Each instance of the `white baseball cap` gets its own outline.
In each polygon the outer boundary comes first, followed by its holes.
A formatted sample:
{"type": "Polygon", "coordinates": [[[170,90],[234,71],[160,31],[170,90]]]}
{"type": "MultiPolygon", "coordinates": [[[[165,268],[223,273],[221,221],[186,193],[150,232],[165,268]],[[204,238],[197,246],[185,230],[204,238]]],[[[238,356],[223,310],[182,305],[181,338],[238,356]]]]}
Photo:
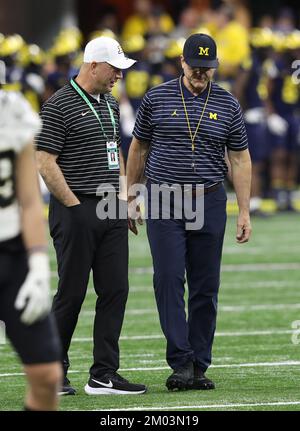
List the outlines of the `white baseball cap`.
{"type": "Polygon", "coordinates": [[[136,61],[127,57],[119,43],[115,39],[105,36],[101,36],[90,41],[86,46],[84,51],[84,55],[83,59],[84,63],[99,62],[106,62],[115,67],[119,69],[126,69],[132,66],[136,61]]]}

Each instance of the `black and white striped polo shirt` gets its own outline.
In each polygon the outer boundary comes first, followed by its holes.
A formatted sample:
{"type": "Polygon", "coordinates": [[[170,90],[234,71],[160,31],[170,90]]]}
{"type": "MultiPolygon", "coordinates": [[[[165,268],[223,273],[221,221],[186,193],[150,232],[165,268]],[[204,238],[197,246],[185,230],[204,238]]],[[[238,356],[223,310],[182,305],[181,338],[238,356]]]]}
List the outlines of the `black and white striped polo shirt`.
{"type": "MultiPolygon", "coordinates": [[[[68,185],[74,193],[87,194],[95,194],[98,187],[102,184],[112,184],[118,192],[120,169],[109,170],[106,145],[107,140],[103,135],[101,127],[98,120],[88,105],[70,84],[67,84],[48,99],[42,108],[41,115],[43,122],[42,130],[37,139],[37,150],[42,150],[51,153],[58,154],[57,163],[61,169],[68,185]]],[[[107,99],[113,112],[116,124],[116,133],[118,146],[120,145],[119,130],[119,110],[118,103],[111,94],[101,94],[100,103],[81,88],[93,105],[99,116],[108,139],[113,140],[114,131],[106,101],[107,99]]]]}
{"type": "MultiPolygon", "coordinates": [[[[207,104],[195,141],[194,167],[193,168],[192,145],[180,90],[179,81],[181,77],[152,88],[146,93],[138,112],[133,134],[138,140],[149,142],[150,148],[145,170],[146,177],[157,183],[176,184],[202,184],[209,186],[224,180],[227,172],[227,166],[224,158],[226,146],[229,150],[240,151],[245,150],[248,146],[246,133],[239,103],[231,94],[213,82],[207,104]]],[[[182,82],[183,93],[193,135],[194,134],[207,97],[208,87],[198,96],[193,96],[182,82]]]]}

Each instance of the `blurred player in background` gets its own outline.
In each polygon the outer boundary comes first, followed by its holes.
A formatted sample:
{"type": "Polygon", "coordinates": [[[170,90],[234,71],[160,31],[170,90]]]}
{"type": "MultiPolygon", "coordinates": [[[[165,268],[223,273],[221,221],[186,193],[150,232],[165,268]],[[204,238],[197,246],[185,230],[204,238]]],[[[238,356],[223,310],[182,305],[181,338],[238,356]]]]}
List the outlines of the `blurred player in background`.
{"type": "Polygon", "coordinates": [[[40,109],[43,95],[45,88],[42,68],[46,58],[44,53],[38,45],[32,44],[27,44],[19,34],[4,36],[2,41],[0,37],[0,60],[4,61],[6,66],[5,79],[5,83],[2,88],[6,91],[15,91],[22,92],[28,101],[32,107],[37,113],[40,109]]]}
{"type": "Polygon", "coordinates": [[[211,30],[211,35],[215,37],[216,43],[219,48],[219,52],[220,66],[216,74],[215,79],[222,87],[228,91],[232,91],[232,86],[242,63],[248,58],[250,53],[247,29],[236,20],[233,7],[226,5],[221,5],[215,12],[211,26],[208,25],[208,29],[211,30]]]}
{"type": "MultiPolygon", "coordinates": [[[[49,58],[53,61],[52,68],[46,76],[45,89],[43,101],[47,100],[51,95],[68,83],[72,76],[78,72],[79,68],[76,64],[82,40],[82,36],[80,30],[75,27],[71,27],[71,28],[63,30],[59,33],[55,40],[53,45],[49,51],[49,58]]],[[[79,58],[78,62],[81,62],[81,58],[79,58]]]]}
{"type": "Polygon", "coordinates": [[[269,115],[268,124],[271,136],[271,144],[272,146],[270,170],[272,196],[275,200],[278,211],[284,210],[291,211],[295,210],[292,200],[292,192],[296,189],[298,171],[299,167],[297,163],[297,153],[299,150],[299,117],[297,114],[300,98],[300,85],[293,81],[293,72],[292,65],[295,60],[299,59],[300,39],[300,32],[296,30],[287,34],[279,33],[274,37],[274,44],[275,55],[268,68],[268,74],[266,108],[269,115]]]}
{"type": "Polygon", "coordinates": [[[24,98],[18,93],[0,90],[1,117],[0,122],[0,319],[4,321],[8,338],[21,358],[28,383],[25,401],[25,410],[57,410],[57,391],[61,382],[62,374],[60,362],[60,345],[55,326],[49,311],[51,302],[49,293],[50,277],[43,212],[38,185],[32,140],[41,125],[39,119],[24,98]]]}
{"type": "Polygon", "coordinates": [[[17,34],[12,34],[14,35],[9,35],[0,40],[0,60],[5,63],[5,76],[2,82],[3,89],[7,91],[22,91],[22,86],[21,82],[22,78],[22,69],[18,63],[17,58],[20,51],[25,43],[22,37],[17,34]]]}
{"type": "Polygon", "coordinates": [[[263,193],[263,171],[266,170],[266,161],[270,152],[268,134],[266,120],[266,113],[264,107],[264,101],[267,95],[266,78],[266,74],[264,70],[265,63],[270,54],[270,49],[272,45],[273,35],[272,31],[269,29],[256,28],[251,35],[251,56],[243,62],[232,89],[233,92],[240,102],[243,109],[246,129],[248,137],[249,149],[252,162],[252,179],[251,190],[250,211],[251,215],[266,216],[267,214],[263,212],[261,208],[263,193]]]}
{"type": "Polygon", "coordinates": [[[170,15],[165,12],[161,6],[153,5],[150,0],[135,0],[133,6],[134,10],[133,14],[128,17],[124,24],[122,31],[122,37],[125,39],[132,36],[139,35],[145,36],[146,35],[153,30],[153,20],[156,15],[157,30],[164,33],[169,33],[173,30],[174,26],[173,20],[170,15]]]}
{"type": "MultiPolygon", "coordinates": [[[[247,112],[245,118],[253,164],[253,175],[251,209],[252,214],[263,215],[262,210],[267,211],[268,204],[261,198],[273,198],[272,207],[281,210],[295,210],[299,204],[295,200],[300,181],[299,146],[297,135],[299,127],[299,85],[292,84],[293,71],[291,67],[293,59],[299,59],[299,30],[295,30],[296,20],[292,10],[288,8],[282,9],[276,18],[276,7],[267,14],[255,17],[258,26],[263,33],[271,35],[271,46],[265,48],[261,44],[270,43],[269,37],[255,35],[251,26],[251,14],[254,10],[251,5],[245,7],[243,2],[208,2],[212,7],[202,5],[203,2],[178,2],[171,9],[178,20],[175,26],[172,16],[160,5],[146,0],[132,1],[132,14],[122,23],[114,6],[104,6],[91,37],[108,36],[122,42],[125,52],[139,61],[124,76],[124,84],[118,82],[111,92],[120,104],[121,128],[121,146],[126,160],[131,138],[136,112],[143,96],[150,88],[179,76],[181,65],[177,65],[178,50],[188,36],[194,33],[206,33],[215,38],[219,47],[220,66],[213,79],[220,85],[235,94],[245,109],[260,108],[255,111],[247,112]],[[279,107],[278,94],[285,106],[279,107]]],[[[84,34],[76,27],[62,28],[53,40],[50,48],[43,53],[37,45],[28,45],[20,35],[0,35],[0,57],[7,63],[6,90],[22,91],[35,110],[39,110],[41,100],[46,100],[76,74],[82,61],[82,45],[84,34]]],[[[48,199],[48,193],[45,188],[44,199],[48,199]]]]}

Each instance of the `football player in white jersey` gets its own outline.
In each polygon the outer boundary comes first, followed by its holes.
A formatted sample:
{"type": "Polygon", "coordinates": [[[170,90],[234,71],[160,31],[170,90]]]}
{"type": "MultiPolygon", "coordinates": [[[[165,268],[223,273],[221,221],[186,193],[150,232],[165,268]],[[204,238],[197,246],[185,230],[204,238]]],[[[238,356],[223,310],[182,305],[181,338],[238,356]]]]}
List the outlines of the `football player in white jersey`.
{"type": "Polygon", "coordinates": [[[60,344],[53,319],[49,312],[51,303],[49,294],[50,276],[42,203],[38,186],[38,180],[34,157],[33,138],[40,128],[40,121],[21,94],[6,92],[0,89],[0,250],[0,320],[4,322],[7,337],[11,342],[21,359],[28,382],[28,387],[25,399],[25,410],[57,410],[57,393],[62,377],[60,344]]]}

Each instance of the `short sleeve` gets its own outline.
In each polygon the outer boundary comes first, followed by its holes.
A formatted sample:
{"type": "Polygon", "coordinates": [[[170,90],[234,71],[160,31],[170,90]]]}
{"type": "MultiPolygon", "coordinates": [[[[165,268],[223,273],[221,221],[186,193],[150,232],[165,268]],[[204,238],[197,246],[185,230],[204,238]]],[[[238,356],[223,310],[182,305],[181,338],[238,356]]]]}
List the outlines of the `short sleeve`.
{"type": "Polygon", "coordinates": [[[21,93],[13,92],[6,92],[2,91],[0,96],[1,112],[0,139],[2,141],[11,142],[15,150],[18,152],[22,150],[24,146],[28,144],[41,129],[41,121],[38,115],[32,109],[28,102],[21,93]]]}
{"type": "Polygon", "coordinates": [[[234,109],[231,123],[227,141],[226,145],[229,150],[236,151],[242,151],[248,148],[248,140],[242,113],[241,108],[238,102],[236,102],[234,109]]]}
{"type": "Polygon", "coordinates": [[[42,129],[36,140],[37,150],[45,151],[50,153],[59,154],[62,150],[65,144],[66,128],[63,114],[59,107],[54,103],[49,102],[44,105],[41,112],[42,123],[43,123],[42,129]]]}
{"type": "Polygon", "coordinates": [[[133,132],[133,136],[135,136],[138,140],[145,141],[151,141],[152,133],[152,106],[151,101],[148,94],[146,94],[143,99],[141,104],[138,110],[135,124],[133,132]]]}

